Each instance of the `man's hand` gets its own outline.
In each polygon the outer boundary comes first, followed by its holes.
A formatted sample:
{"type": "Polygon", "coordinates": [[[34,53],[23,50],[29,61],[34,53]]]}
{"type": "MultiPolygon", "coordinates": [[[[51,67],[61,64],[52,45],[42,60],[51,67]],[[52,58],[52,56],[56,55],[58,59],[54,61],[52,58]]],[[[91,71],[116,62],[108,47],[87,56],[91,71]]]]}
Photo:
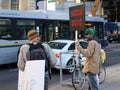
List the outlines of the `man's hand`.
{"type": "Polygon", "coordinates": [[[78,51],[80,44],[79,46],[79,41],[77,40],[75,44],[78,51]]]}
{"type": "Polygon", "coordinates": [[[57,63],[53,64],[52,63],[51,68],[54,68],[56,64],[57,63]]]}

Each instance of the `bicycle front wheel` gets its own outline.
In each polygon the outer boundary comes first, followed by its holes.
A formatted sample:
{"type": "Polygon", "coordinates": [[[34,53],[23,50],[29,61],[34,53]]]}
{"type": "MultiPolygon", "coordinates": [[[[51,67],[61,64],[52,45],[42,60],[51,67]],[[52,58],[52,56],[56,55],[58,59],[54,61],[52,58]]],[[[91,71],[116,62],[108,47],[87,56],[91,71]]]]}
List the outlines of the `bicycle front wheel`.
{"type": "Polygon", "coordinates": [[[72,75],[72,83],[75,90],[82,90],[84,88],[85,84],[85,75],[80,68],[76,67],[73,72],[72,75]]]}

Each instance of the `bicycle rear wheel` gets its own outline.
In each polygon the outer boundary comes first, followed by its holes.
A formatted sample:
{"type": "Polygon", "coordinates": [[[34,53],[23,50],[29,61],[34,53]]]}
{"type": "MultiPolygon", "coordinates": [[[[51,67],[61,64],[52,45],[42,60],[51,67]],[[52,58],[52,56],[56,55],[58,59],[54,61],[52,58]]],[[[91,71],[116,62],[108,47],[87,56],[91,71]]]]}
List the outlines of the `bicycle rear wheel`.
{"type": "Polygon", "coordinates": [[[100,84],[104,83],[106,76],[106,70],[104,65],[103,64],[98,75],[99,77],[99,82],[100,84]]]}
{"type": "Polygon", "coordinates": [[[73,72],[72,75],[72,83],[75,90],[82,90],[84,88],[85,84],[85,75],[80,68],[76,67],[73,72]]]}

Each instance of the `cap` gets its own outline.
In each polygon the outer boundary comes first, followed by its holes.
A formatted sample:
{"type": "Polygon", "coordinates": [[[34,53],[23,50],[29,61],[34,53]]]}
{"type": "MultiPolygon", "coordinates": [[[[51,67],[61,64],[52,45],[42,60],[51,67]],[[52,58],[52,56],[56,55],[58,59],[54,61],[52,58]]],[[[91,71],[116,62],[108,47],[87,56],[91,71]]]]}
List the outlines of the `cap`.
{"type": "Polygon", "coordinates": [[[96,30],[92,28],[87,28],[85,32],[85,34],[87,34],[94,35],[96,32],[96,30]]]}
{"type": "Polygon", "coordinates": [[[38,36],[39,38],[39,32],[38,34],[37,30],[32,30],[28,32],[27,36],[29,41],[34,41],[38,36]]]}

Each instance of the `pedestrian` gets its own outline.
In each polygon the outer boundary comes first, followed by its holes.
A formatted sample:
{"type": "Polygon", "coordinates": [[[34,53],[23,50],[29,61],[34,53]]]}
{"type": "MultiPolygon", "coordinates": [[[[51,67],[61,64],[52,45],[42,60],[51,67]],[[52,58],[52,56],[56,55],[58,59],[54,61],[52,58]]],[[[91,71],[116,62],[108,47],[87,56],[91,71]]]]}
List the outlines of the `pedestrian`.
{"type": "Polygon", "coordinates": [[[96,41],[92,39],[95,33],[94,34],[94,29],[90,28],[87,28],[85,32],[85,36],[88,41],[88,45],[87,49],[83,49],[79,44],[77,40],[76,44],[78,52],[82,53],[84,57],[85,56],[86,57],[86,61],[84,66],[83,69],[83,73],[86,73],[88,76],[89,86],[90,86],[89,90],[99,90],[99,82],[98,75],[100,68],[101,62],[102,64],[101,53],[101,45],[96,41]]]}
{"type": "Polygon", "coordinates": [[[34,56],[36,55],[32,56],[33,53],[32,52],[33,49],[30,48],[37,48],[38,51],[39,50],[41,49],[39,48],[38,50],[38,46],[39,47],[42,47],[43,54],[42,55],[47,57],[47,58],[47,60],[46,59],[45,57],[44,59],[46,60],[45,62],[49,62],[50,65],[46,71],[45,69],[45,79],[44,90],[48,90],[48,85],[49,71],[49,67],[54,67],[56,63],[56,61],[57,61],[55,56],[53,52],[50,47],[46,44],[42,44],[40,41],[41,38],[40,37],[39,32],[38,34],[37,30],[33,30],[29,31],[27,35],[28,39],[30,42],[30,44],[25,44],[21,46],[19,51],[18,58],[18,64],[17,62],[18,69],[24,72],[26,63],[26,61],[31,60],[32,60],[34,59],[30,59],[32,58],[36,58],[36,59],[33,60],[35,60],[37,59],[38,60],[37,58],[41,55],[41,53],[39,53],[39,56],[34,56]],[[46,55],[43,55],[44,54],[46,55]]]}

